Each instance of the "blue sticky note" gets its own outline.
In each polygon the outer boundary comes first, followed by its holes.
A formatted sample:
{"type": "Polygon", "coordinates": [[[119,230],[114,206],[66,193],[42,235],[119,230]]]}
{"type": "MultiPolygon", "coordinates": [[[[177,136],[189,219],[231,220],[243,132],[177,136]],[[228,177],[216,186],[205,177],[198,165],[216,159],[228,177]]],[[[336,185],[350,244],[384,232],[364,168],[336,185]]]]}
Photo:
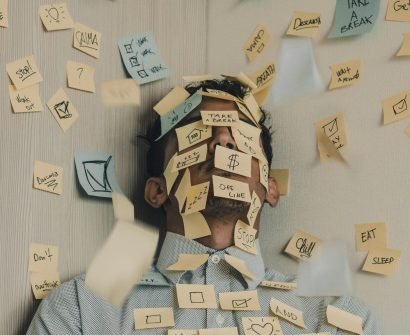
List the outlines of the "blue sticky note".
{"type": "Polygon", "coordinates": [[[90,151],[75,150],[74,156],[76,169],[79,182],[86,193],[91,196],[110,198],[112,197],[112,192],[117,192],[122,193],[122,192],[117,182],[114,167],[114,159],[112,154],[90,151]]]}
{"type": "Polygon", "coordinates": [[[337,0],[333,26],[328,36],[330,38],[351,36],[356,35],[360,35],[370,31],[374,26],[378,17],[380,5],[380,0],[337,0]]]}
{"type": "Polygon", "coordinates": [[[140,85],[164,78],[170,75],[170,71],[161,58],[152,33],[150,31],[130,37],[126,37],[122,38],[118,41],[118,45],[123,62],[130,76],[136,80],[140,85]]]}

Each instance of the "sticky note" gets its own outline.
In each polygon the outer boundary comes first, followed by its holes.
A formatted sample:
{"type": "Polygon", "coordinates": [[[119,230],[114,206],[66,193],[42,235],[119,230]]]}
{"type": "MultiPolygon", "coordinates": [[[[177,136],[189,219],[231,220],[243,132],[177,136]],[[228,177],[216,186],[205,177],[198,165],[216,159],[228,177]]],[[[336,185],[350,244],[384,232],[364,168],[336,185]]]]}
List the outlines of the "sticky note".
{"type": "Polygon", "coordinates": [[[371,250],[376,247],[385,248],[387,247],[387,231],[385,223],[369,223],[365,224],[355,224],[356,238],[356,251],[367,251],[371,250]]]}
{"type": "Polygon", "coordinates": [[[369,252],[365,262],[362,269],[364,271],[376,273],[384,275],[390,275],[394,274],[397,269],[400,259],[401,252],[399,250],[391,249],[386,248],[374,247],[369,252]]]}
{"type": "Polygon", "coordinates": [[[243,101],[235,101],[238,108],[242,113],[243,114],[252,122],[255,126],[260,127],[260,126],[257,121],[256,121],[251,113],[248,109],[248,108],[244,103],[243,101]]]}
{"type": "Polygon", "coordinates": [[[0,0],[0,27],[8,27],[8,0],[0,0]]]}
{"type": "Polygon", "coordinates": [[[178,85],[177,85],[152,108],[161,116],[166,114],[177,107],[187,99],[190,95],[188,91],[187,91],[182,87],[178,85]]]}
{"type": "Polygon", "coordinates": [[[362,318],[358,316],[340,309],[328,304],[326,312],[327,318],[327,322],[341,329],[349,331],[360,335],[363,334],[362,323],[362,318]]]}
{"type": "Polygon", "coordinates": [[[115,80],[105,81],[101,82],[101,95],[102,101],[105,106],[112,107],[117,107],[126,106],[131,107],[140,105],[140,89],[137,83],[132,79],[122,79],[120,80],[115,80]]]}
{"type": "Polygon", "coordinates": [[[182,217],[184,228],[184,236],[189,239],[193,240],[198,238],[211,235],[211,231],[209,227],[207,222],[204,217],[200,212],[196,212],[191,214],[186,215],[182,215],[182,217]]]}
{"type": "Polygon", "coordinates": [[[52,165],[44,162],[39,161],[35,161],[34,165],[33,182],[33,187],[37,189],[45,191],[56,194],[62,194],[62,188],[63,168],[59,166],[52,165]]]}
{"type": "Polygon", "coordinates": [[[266,316],[268,317],[242,317],[242,322],[244,333],[246,335],[254,335],[258,334],[263,335],[263,334],[270,335],[283,335],[280,325],[278,317],[274,316],[272,317],[266,316]]]}
{"type": "Polygon", "coordinates": [[[112,197],[114,216],[117,220],[124,221],[133,222],[134,220],[134,206],[131,202],[126,196],[122,194],[117,192],[113,192],[112,197]]]}
{"type": "Polygon", "coordinates": [[[314,256],[319,250],[322,243],[322,240],[314,236],[299,229],[297,229],[286,247],[285,252],[302,260],[306,260],[314,256]]]}
{"type": "Polygon", "coordinates": [[[73,28],[74,23],[67,8],[66,3],[53,3],[55,4],[50,4],[39,6],[39,14],[43,24],[47,31],[61,30],[73,28]]]}
{"type": "Polygon", "coordinates": [[[276,71],[276,67],[274,62],[272,62],[265,65],[257,70],[251,75],[250,74],[250,79],[254,82],[258,88],[264,87],[275,79],[276,71]]]}
{"type": "Polygon", "coordinates": [[[245,53],[249,61],[252,62],[263,52],[270,43],[272,39],[268,30],[265,25],[258,25],[252,34],[245,43],[243,47],[245,53]]]}
{"type": "Polygon", "coordinates": [[[337,64],[330,65],[332,76],[331,81],[329,86],[329,90],[350,86],[357,83],[359,81],[361,73],[361,61],[357,59],[337,64]]]}
{"type": "Polygon", "coordinates": [[[260,284],[260,286],[276,289],[291,290],[297,288],[297,284],[292,282],[286,282],[268,281],[262,281],[260,284]]]}
{"type": "Polygon", "coordinates": [[[334,20],[332,28],[328,36],[330,38],[343,37],[363,34],[371,31],[376,23],[379,11],[380,4],[380,0],[353,1],[337,0],[334,20]]]}
{"type": "Polygon", "coordinates": [[[251,204],[248,211],[247,216],[248,221],[250,226],[253,227],[256,219],[262,207],[261,201],[260,200],[256,192],[254,191],[253,191],[251,200],[251,204]]]}
{"type": "Polygon", "coordinates": [[[167,77],[171,74],[168,67],[161,58],[159,50],[157,47],[154,36],[151,32],[145,32],[134,36],[126,37],[121,38],[118,42],[118,45],[123,63],[131,77],[135,79],[141,85],[167,77]]]}
{"type": "Polygon", "coordinates": [[[39,86],[40,85],[36,84],[17,91],[14,85],[9,85],[9,94],[14,113],[35,112],[43,111],[43,108],[41,98],[39,94],[39,86]]]}
{"type": "Polygon", "coordinates": [[[169,307],[162,308],[139,308],[133,310],[134,314],[135,329],[147,329],[158,328],[173,327],[175,324],[174,317],[173,308],[169,307]]]}
{"type": "Polygon", "coordinates": [[[320,162],[322,163],[328,160],[328,159],[332,159],[336,160],[345,164],[347,164],[346,160],[344,158],[339,150],[335,145],[331,139],[326,136],[324,132],[323,133],[320,129],[316,129],[316,131],[317,143],[320,156],[320,162]]]}
{"type": "Polygon", "coordinates": [[[269,175],[275,179],[277,183],[278,188],[280,195],[287,195],[289,192],[289,169],[271,169],[269,175]]]}
{"type": "Polygon", "coordinates": [[[252,94],[254,95],[255,101],[256,101],[258,105],[262,106],[265,102],[271,91],[273,84],[273,80],[271,80],[265,85],[261,87],[256,89],[257,90],[252,90],[252,94]]]}
{"type": "Polygon", "coordinates": [[[246,202],[251,202],[251,197],[249,187],[250,186],[246,183],[214,175],[212,177],[213,182],[213,186],[214,196],[246,202]]]}
{"type": "Polygon", "coordinates": [[[195,185],[191,185],[187,192],[186,199],[186,204],[185,208],[184,215],[194,213],[202,210],[206,208],[207,199],[209,191],[209,187],[210,181],[195,185]]]}
{"type": "Polygon", "coordinates": [[[78,22],[76,22],[74,26],[73,41],[73,47],[95,58],[99,58],[100,54],[101,44],[101,33],[100,33],[89,27],[78,22]]]}
{"type": "Polygon", "coordinates": [[[181,151],[191,146],[199,143],[211,137],[212,135],[212,127],[208,125],[204,125],[200,119],[198,121],[188,124],[182,127],[179,127],[175,129],[177,137],[178,143],[178,150],[181,151]]]}
{"type": "Polygon", "coordinates": [[[198,335],[238,335],[238,329],[235,327],[228,327],[224,328],[215,328],[203,329],[199,329],[198,335]]]}
{"type": "Polygon", "coordinates": [[[256,242],[256,238],[257,230],[240,220],[238,220],[235,226],[234,233],[234,238],[235,246],[245,251],[254,254],[258,254],[257,250],[255,240],[256,242]]]}
{"type": "Polygon", "coordinates": [[[266,158],[262,159],[259,159],[259,167],[260,183],[264,186],[267,191],[269,190],[269,185],[268,187],[269,181],[269,165],[266,159],[266,158]]]}
{"type": "Polygon", "coordinates": [[[114,159],[112,154],[93,151],[76,150],[74,153],[75,164],[78,180],[81,186],[86,193],[91,196],[111,198],[113,191],[121,193],[121,189],[117,182],[114,167],[114,159]]]}
{"type": "Polygon", "coordinates": [[[194,329],[169,329],[167,335],[198,335],[198,330],[194,329]]]}
{"type": "Polygon", "coordinates": [[[133,223],[122,221],[118,221],[103,246],[96,254],[86,272],[85,285],[94,292],[115,305],[120,306],[126,297],[135,285],[149,268],[156,249],[158,237],[158,232],[151,227],[146,226],[141,223],[133,223]]]}
{"type": "Polygon", "coordinates": [[[30,280],[33,292],[35,299],[45,299],[46,295],[61,284],[59,272],[33,272],[30,276],[30,280]]]}
{"type": "Polygon", "coordinates": [[[16,60],[16,61],[6,64],[6,70],[9,76],[17,90],[20,90],[43,81],[43,79],[40,73],[34,58],[34,56],[28,56],[28,57],[16,60]]]}
{"type": "Polygon", "coordinates": [[[172,170],[174,172],[202,162],[206,160],[207,150],[208,152],[207,144],[204,144],[200,146],[193,149],[189,151],[178,155],[174,158],[173,163],[174,164],[172,170]]]}
{"type": "Polygon", "coordinates": [[[202,121],[204,125],[219,126],[231,126],[235,125],[238,121],[239,120],[238,113],[236,110],[226,111],[218,111],[200,110],[202,121]]]}
{"type": "Polygon", "coordinates": [[[254,276],[249,270],[246,264],[243,260],[227,254],[225,254],[224,258],[227,263],[229,264],[243,275],[248,278],[252,280],[255,278],[254,276]]]}
{"type": "Polygon", "coordinates": [[[393,21],[410,22],[410,7],[409,3],[405,0],[389,0],[388,3],[387,8],[386,15],[385,19],[389,21],[393,21]]]}
{"type": "Polygon", "coordinates": [[[61,88],[48,100],[47,105],[50,111],[57,122],[63,131],[65,132],[72,126],[79,116],[78,112],[62,88],[61,88]]]}
{"type": "Polygon", "coordinates": [[[207,254],[179,254],[177,262],[167,267],[168,272],[169,271],[193,271],[197,269],[197,268],[207,262],[209,255],[207,254]]]}
{"type": "Polygon", "coordinates": [[[58,247],[53,245],[39,244],[31,243],[29,249],[29,264],[28,271],[32,272],[36,272],[49,273],[57,272],[59,255],[58,251],[58,247]]]}
{"type": "Polygon", "coordinates": [[[403,42],[401,47],[396,56],[409,56],[410,54],[410,32],[405,32],[407,33],[403,33],[403,42]]]}
{"type": "Polygon", "coordinates": [[[382,101],[383,111],[383,124],[387,124],[404,119],[410,116],[410,102],[408,99],[408,95],[410,99],[410,90],[408,91],[404,91],[397,94],[393,96],[387,98],[382,101]]]}
{"type": "Polygon", "coordinates": [[[319,30],[321,23],[321,17],[320,13],[313,13],[307,12],[295,11],[289,27],[287,33],[287,35],[299,36],[308,37],[312,38],[316,36],[319,30]]]}
{"type": "Polygon", "coordinates": [[[216,78],[217,76],[210,74],[203,74],[205,75],[200,75],[182,76],[182,78],[183,80],[188,83],[195,82],[199,82],[208,80],[212,80],[216,78]]]}
{"type": "Polygon", "coordinates": [[[235,76],[227,75],[221,75],[225,78],[231,81],[237,81],[243,85],[243,86],[247,87],[252,90],[257,88],[257,86],[253,81],[253,80],[248,77],[245,73],[241,72],[239,74],[235,76]]]}
{"type": "Polygon", "coordinates": [[[247,177],[251,177],[251,170],[252,156],[247,154],[218,145],[217,144],[215,151],[215,167],[220,169],[247,177]]]}
{"type": "Polygon", "coordinates": [[[239,120],[236,126],[231,128],[232,134],[239,150],[260,159],[264,157],[264,156],[260,142],[261,129],[253,126],[243,121],[239,120]]]}
{"type": "Polygon", "coordinates": [[[190,177],[190,173],[189,169],[186,169],[175,193],[175,198],[177,199],[179,207],[179,211],[182,212],[186,199],[187,193],[191,186],[190,177]]]}
{"type": "Polygon", "coordinates": [[[95,92],[95,87],[94,78],[95,68],[86,64],[71,61],[67,61],[66,70],[67,68],[67,75],[68,87],[85,91],[91,92],[95,92]]]}
{"type": "Polygon", "coordinates": [[[256,122],[259,122],[262,116],[262,113],[258,104],[252,93],[248,93],[244,98],[243,101],[256,122]]]}
{"type": "Polygon", "coordinates": [[[178,301],[179,308],[204,308],[217,309],[217,304],[215,294],[214,285],[206,285],[184,284],[176,284],[177,297],[178,301]]]}
{"type": "Polygon", "coordinates": [[[173,162],[174,158],[178,155],[175,153],[171,158],[167,164],[167,165],[164,171],[164,175],[166,182],[167,190],[167,194],[169,195],[174,184],[179,174],[178,171],[173,172],[172,169],[174,163],[173,162]]]}
{"type": "Polygon", "coordinates": [[[408,128],[405,129],[405,134],[409,137],[410,137],[410,125],[406,127],[408,128]]]}
{"type": "Polygon", "coordinates": [[[220,305],[222,310],[252,311],[256,311],[260,310],[260,306],[257,291],[255,290],[251,290],[249,291],[245,291],[225,292],[219,293],[219,299],[220,305]]]}
{"type": "Polygon", "coordinates": [[[205,91],[202,91],[198,93],[202,96],[203,96],[215,98],[225,100],[234,101],[238,101],[239,99],[235,96],[224,91],[219,90],[215,89],[207,89],[206,93],[205,91]]]}
{"type": "Polygon", "coordinates": [[[303,317],[303,312],[297,309],[278,300],[272,298],[270,302],[270,307],[273,313],[278,316],[302,328],[306,328],[303,317]]]}

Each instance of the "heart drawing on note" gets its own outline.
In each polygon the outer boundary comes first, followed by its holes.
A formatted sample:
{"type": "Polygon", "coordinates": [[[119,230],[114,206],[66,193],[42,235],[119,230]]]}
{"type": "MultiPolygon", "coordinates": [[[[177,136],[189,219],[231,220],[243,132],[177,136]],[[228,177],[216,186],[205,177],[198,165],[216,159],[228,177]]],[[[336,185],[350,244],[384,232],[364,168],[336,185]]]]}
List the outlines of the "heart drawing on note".
{"type": "Polygon", "coordinates": [[[258,335],[271,335],[274,333],[274,329],[272,324],[270,323],[265,323],[264,325],[254,324],[251,325],[251,330],[255,332],[258,335]]]}

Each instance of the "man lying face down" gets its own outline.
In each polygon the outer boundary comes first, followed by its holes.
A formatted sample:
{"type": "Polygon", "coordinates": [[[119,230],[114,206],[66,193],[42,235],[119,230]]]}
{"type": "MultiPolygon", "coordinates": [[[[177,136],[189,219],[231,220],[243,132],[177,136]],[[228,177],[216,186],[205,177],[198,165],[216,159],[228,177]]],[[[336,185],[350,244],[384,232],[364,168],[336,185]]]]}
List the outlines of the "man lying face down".
{"type": "MultiPolygon", "coordinates": [[[[248,89],[237,82],[225,80],[210,80],[191,84],[186,89],[191,95],[202,94],[201,103],[190,111],[188,103],[187,112],[173,128],[167,130],[159,117],[150,132],[151,147],[147,156],[149,177],[146,182],[144,198],[151,206],[165,211],[165,220],[158,258],[152,268],[133,289],[120,309],[111,305],[85,287],[83,275],[62,285],[47,296],[40,306],[26,334],[168,334],[197,334],[197,330],[209,329],[207,334],[265,334],[271,335],[328,332],[333,335],[350,334],[328,323],[325,315],[328,304],[363,318],[363,333],[367,335],[380,334],[374,319],[365,305],[351,297],[298,297],[293,290],[273,289],[274,282],[280,282],[279,286],[291,288],[295,278],[265,267],[261,254],[258,237],[261,210],[265,202],[274,208],[280,198],[276,181],[268,175],[272,158],[271,135],[264,123],[266,114],[254,104],[248,89]],[[136,329],[134,311],[153,308],[143,319],[146,324],[136,329]],[[169,317],[173,313],[174,325],[165,324],[169,317]],[[157,308],[168,308],[168,314],[157,308]]],[[[273,219],[265,224],[275,224],[273,219]]]]}

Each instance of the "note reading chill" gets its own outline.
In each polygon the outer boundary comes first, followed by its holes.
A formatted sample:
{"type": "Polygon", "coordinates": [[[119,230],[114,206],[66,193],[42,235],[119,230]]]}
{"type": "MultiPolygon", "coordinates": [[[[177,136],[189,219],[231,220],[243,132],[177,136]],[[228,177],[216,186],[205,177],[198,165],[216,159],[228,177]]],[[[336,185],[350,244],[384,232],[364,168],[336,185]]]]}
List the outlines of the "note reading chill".
{"type": "Polygon", "coordinates": [[[235,125],[238,121],[239,120],[238,113],[236,110],[228,111],[215,111],[201,110],[201,113],[202,121],[204,125],[218,126],[231,126],[235,125]]]}
{"type": "Polygon", "coordinates": [[[271,37],[267,29],[264,25],[258,25],[252,34],[249,38],[245,43],[243,49],[250,62],[254,61],[260,54],[264,51],[271,41],[271,37]]]}
{"type": "Polygon", "coordinates": [[[76,22],[75,24],[73,36],[73,47],[95,58],[99,58],[101,46],[101,34],[93,29],[80,23],[76,22]]]}
{"type": "Polygon", "coordinates": [[[251,197],[249,187],[250,186],[246,183],[214,175],[213,176],[213,188],[214,196],[246,202],[251,202],[251,197]]]}
{"type": "Polygon", "coordinates": [[[245,251],[253,254],[257,254],[256,242],[256,238],[257,230],[240,220],[238,220],[235,226],[234,234],[234,238],[235,246],[245,251]]]}
{"type": "Polygon", "coordinates": [[[132,79],[121,79],[119,80],[115,80],[105,81],[101,82],[101,95],[102,101],[105,106],[112,107],[120,107],[124,106],[133,107],[140,105],[140,89],[137,83],[132,79]]]}
{"type": "Polygon", "coordinates": [[[29,264],[28,271],[33,272],[39,272],[46,273],[57,272],[59,255],[57,246],[51,245],[31,243],[29,249],[29,264]]]}
{"type": "Polygon", "coordinates": [[[20,59],[10,63],[6,64],[6,70],[9,76],[17,90],[25,88],[43,81],[43,80],[33,56],[28,56],[28,57],[20,59]]]}
{"type": "Polygon", "coordinates": [[[80,90],[91,92],[95,92],[95,87],[94,78],[95,68],[86,64],[71,61],[67,61],[66,70],[67,68],[67,75],[68,87],[80,90]]]}
{"type": "Polygon", "coordinates": [[[319,251],[322,241],[318,238],[312,235],[301,230],[296,230],[296,231],[286,247],[285,252],[302,260],[306,260],[312,257],[319,251]]]}
{"type": "Polygon", "coordinates": [[[387,98],[382,101],[383,109],[383,124],[387,124],[404,119],[410,117],[410,90],[404,91],[392,96],[387,98]]]}
{"type": "Polygon", "coordinates": [[[358,82],[360,78],[361,70],[361,61],[357,59],[333,65],[330,66],[332,73],[332,78],[329,87],[330,91],[332,89],[350,86],[358,82]]]}
{"type": "Polygon", "coordinates": [[[255,289],[250,291],[245,291],[225,292],[219,293],[219,299],[220,305],[222,310],[251,311],[258,311],[261,309],[257,292],[255,289]]]}
{"type": "Polygon", "coordinates": [[[367,251],[371,250],[376,247],[387,248],[387,231],[385,223],[369,223],[365,224],[355,224],[356,236],[356,251],[367,251]]]}
{"type": "Polygon", "coordinates": [[[241,175],[247,177],[251,177],[251,170],[252,156],[247,154],[218,145],[217,144],[215,151],[215,167],[226,171],[241,175]]]}
{"type": "Polygon", "coordinates": [[[9,85],[9,94],[14,113],[35,112],[43,111],[43,108],[41,98],[39,94],[39,86],[40,85],[36,84],[20,90],[16,90],[15,85],[9,85]]]}
{"type": "Polygon", "coordinates": [[[61,88],[48,100],[47,105],[50,111],[57,122],[63,131],[65,132],[72,126],[79,116],[77,111],[62,88],[61,88]]]}
{"type": "Polygon", "coordinates": [[[51,31],[68,29],[73,28],[74,24],[69,12],[65,3],[55,3],[51,4],[43,5],[39,7],[39,14],[43,24],[47,31],[51,31]]]}
{"type": "Polygon", "coordinates": [[[184,284],[176,284],[177,297],[178,301],[179,308],[212,308],[216,309],[217,305],[214,287],[213,285],[206,285],[184,284]]]}
{"type": "Polygon", "coordinates": [[[394,274],[397,269],[399,263],[401,252],[398,250],[385,248],[375,247],[370,250],[367,257],[362,269],[364,271],[376,273],[384,275],[390,275],[394,274]]]}
{"type": "Polygon", "coordinates": [[[286,35],[290,35],[308,37],[312,38],[317,34],[321,24],[321,15],[318,13],[314,13],[295,11],[291,22],[286,35]]]}
{"type": "Polygon", "coordinates": [[[39,161],[35,161],[34,167],[33,186],[34,188],[45,191],[61,195],[62,189],[63,168],[59,166],[52,165],[44,162],[39,161]]]}

